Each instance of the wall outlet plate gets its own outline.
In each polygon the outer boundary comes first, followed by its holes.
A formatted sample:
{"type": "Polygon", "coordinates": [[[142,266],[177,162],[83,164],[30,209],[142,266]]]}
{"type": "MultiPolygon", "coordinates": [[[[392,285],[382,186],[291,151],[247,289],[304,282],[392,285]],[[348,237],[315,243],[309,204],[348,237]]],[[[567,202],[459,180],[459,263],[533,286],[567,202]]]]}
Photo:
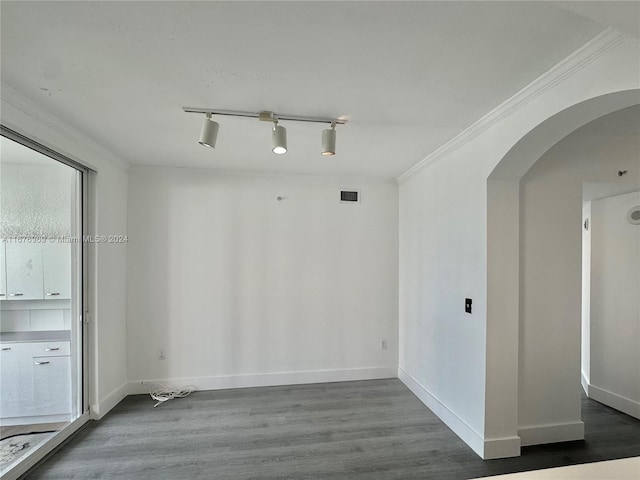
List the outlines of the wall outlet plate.
{"type": "Polygon", "coordinates": [[[471,314],[472,312],[472,299],[468,298],[466,298],[465,301],[465,312],[471,314]]]}

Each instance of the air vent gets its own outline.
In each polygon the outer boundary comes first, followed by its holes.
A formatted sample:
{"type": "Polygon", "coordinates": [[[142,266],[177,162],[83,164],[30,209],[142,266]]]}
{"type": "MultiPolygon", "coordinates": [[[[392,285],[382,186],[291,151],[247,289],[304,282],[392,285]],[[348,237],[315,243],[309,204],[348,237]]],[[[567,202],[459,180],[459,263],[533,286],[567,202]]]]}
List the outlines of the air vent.
{"type": "Polygon", "coordinates": [[[346,191],[342,190],[340,196],[340,201],[342,202],[355,203],[359,202],[359,192],[357,191],[346,191]]]}

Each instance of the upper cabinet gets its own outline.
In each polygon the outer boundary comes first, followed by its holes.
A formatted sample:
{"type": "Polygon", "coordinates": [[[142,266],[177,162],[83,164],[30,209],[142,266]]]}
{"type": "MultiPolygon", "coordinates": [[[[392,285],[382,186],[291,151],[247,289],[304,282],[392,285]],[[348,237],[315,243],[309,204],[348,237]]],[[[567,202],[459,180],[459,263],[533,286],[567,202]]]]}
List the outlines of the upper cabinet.
{"type": "Polygon", "coordinates": [[[7,298],[11,300],[23,300],[44,299],[43,288],[42,253],[40,244],[22,243],[8,243],[5,246],[6,252],[7,298]]]}
{"type": "Polygon", "coordinates": [[[42,245],[43,280],[44,294],[44,298],[71,298],[71,244],[67,243],[47,243],[42,245]]]}
{"type": "Polygon", "coordinates": [[[6,243],[5,247],[6,279],[6,296],[0,299],[17,300],[66,299],[71,298],[71,245],[67,243],[45,243],[41,244],[23,243],[6,243]]]}
{"type": "MultiPolygon", "coordinates": [[[[0,233],[2,260],[0,267],[0,300],[39,300],[70,299],[72,287],[71,273],[78,260],[72,260],[72,252],[77,252],[81,244],[64,243],[64,239],[69,238],[78,231],[78,171],[58,162],[43,159],[40,154],[34,155],[32,151],[7,140],[3,145],[2,158],[2,175],[0,179],[0,233]]],[[[9,308],[16,309],[20,306],[15,304],[9,308]]]]}

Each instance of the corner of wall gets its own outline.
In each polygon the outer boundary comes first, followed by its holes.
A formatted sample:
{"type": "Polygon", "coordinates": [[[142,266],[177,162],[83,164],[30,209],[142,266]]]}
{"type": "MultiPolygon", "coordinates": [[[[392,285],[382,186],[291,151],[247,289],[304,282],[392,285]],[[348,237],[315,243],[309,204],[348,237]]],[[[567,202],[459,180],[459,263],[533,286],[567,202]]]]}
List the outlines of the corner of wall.
{"type": "Polygon", "coordinates": [[[93,420],[99,420],[102,418],[129,394],[129,385],[125,382],[102,399],[99,399],[98,402],[90,406],[90,418],[93,420]]]}
{"type": "Polygon", "coordinates": [[[422,385],[407,372],[401,368],[398,368],[398,377],[416,397],[436,415],[457,435],[483,459],[485,452],[484,438],[455,413],[433,395],[422,385]]]}

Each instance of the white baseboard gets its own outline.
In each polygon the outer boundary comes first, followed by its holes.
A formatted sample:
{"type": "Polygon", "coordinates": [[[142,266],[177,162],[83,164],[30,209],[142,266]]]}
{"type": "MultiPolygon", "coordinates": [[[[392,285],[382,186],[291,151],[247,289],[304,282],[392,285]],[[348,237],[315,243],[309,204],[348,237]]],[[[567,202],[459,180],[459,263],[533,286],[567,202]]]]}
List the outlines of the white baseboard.
{"type": "Polygon", "coordinates": [[[398,378],[435,414],[476,453],[483,459],[508,457],[520,455],[520,439],[516,436],[507,438],[493,439],[485,440],[482,435],[477,432],[455,413],[452,411],[402,368],[398,368],[398,378]]]}
{"type": "Polygon", "coordinates": [[[589,392],[589,385],[590,387],[589,381],[584,372],[585,371],[581,371],[581,383],[584,393],[589,397],[590,397],[589,392]]]}
{"type": "Polygon", "coordinates": [[[325,370],[234,375],[220,376],[171,378],[131,381],[127,384],[127,394],[145,394],[150,392],[154,384],[162,384],[172,387],[193,386],[195,390],[213,390],[257,387],[336,382],[379,379],[397,378],[397,367],[378,367],[332,370],[325,370]]]}
{"type": "Polygon", "coordinates": [[[128,383],[123,383],[102,399],[99,399],[98,403],[90,405],[90,418],[93,420],[98,420],[100,419],[113,408],[128,395],[128,383]]]}
{"type": "Polygon", "coordinates": [[[635,418],[640,419],[640,403],[631,399],[627,398],[591,384],[588,387],[588,391],[587,395],[592,399],[611,407],[635,418]]]}
{"type": "Polygon", "coordinates": [[[523,427],[518,429],[518,434],[521,440],[521,445],[526,446],[553,443],[580,440],[584,440],[584,422],[575,422],[523,427]]]}
{"type": "Polygon", "coordinates": [[[484,460],[504,458],[517,457],[521,455],[521,438],[517,436],[511,436],[513,437],[508,437],[492,439],[484,439],[484,449],[482,457],[484,460]]]}

